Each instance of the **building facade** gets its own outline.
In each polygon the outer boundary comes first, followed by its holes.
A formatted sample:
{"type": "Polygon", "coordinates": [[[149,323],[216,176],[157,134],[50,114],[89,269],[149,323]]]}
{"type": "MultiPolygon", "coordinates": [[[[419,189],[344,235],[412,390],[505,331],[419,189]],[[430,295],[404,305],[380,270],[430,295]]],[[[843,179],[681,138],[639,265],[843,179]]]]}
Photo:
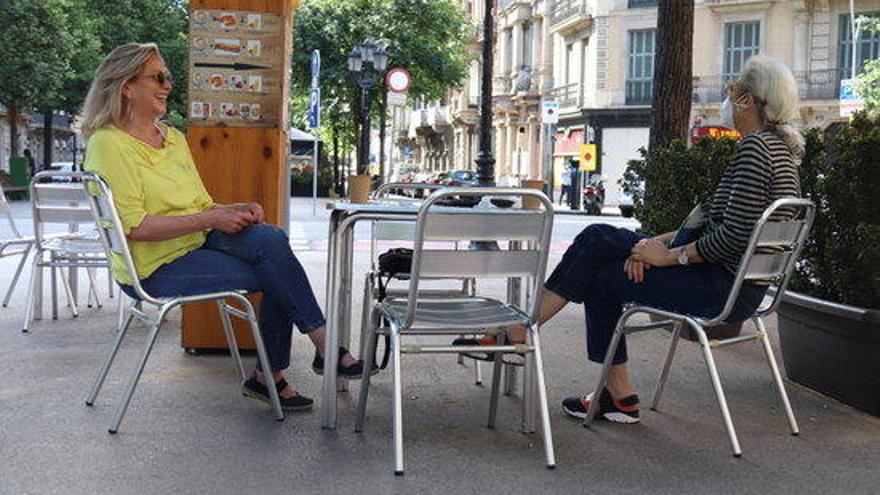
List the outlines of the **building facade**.
{"type": "MultiPolygon", "coordinates": [[[[606,204],[615,205],[619,191],[617,183],[630,159],[639,157],[638,149],[647,145],[652,92],[658,0],[554,0],[549,7],[555,64],[553,95],[561,105],[560,122],[555,138],[554,167],[557,175],[566,161],[577,153],[577,143],[597,143],[599,172],[605,177],[606,204]]],[[[695,0],[693,63],[694,84],[691,122],[693,129],[720,126],[719,104],[724,98],[724,86],[738,74],[750,55],[762,53],[780,60],[792,69],[798,82],[801,100],[800,120],[794,124],[803,127],[823,127],[841,119],[838,99],[840,80],[851,76],[853,39],[850,27],[848,0],[695,0]]],[[[880,34],[861,32],[856,43],[856,67],[861,67],[865,60],[880,58],[880,34]]],[[[856,0],[856,15],[880,13],[880,0],[856,0]]]]}

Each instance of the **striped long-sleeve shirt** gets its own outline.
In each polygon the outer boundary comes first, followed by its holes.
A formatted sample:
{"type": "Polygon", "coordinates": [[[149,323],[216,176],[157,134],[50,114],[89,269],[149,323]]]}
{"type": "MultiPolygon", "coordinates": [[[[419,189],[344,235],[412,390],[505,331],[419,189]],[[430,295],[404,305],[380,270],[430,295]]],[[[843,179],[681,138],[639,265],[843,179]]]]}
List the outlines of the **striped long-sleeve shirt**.
{"type": "MultiPolygon", "coordinates": [[[[739,143],[731,164],[725,171],[708,207],[708,225],[703,235],[696,242],[696,249],[704,260],[723,264],[732,273],[736,273],[754,227],[765,209],[774,201],[783,197],[800,197],[800,183],[796,159],[781,138],[768,130],[749,134],[739,143]]],[[[775,221],[791,218],[793,212],[780,210],[773,216],[775,221]]]]}

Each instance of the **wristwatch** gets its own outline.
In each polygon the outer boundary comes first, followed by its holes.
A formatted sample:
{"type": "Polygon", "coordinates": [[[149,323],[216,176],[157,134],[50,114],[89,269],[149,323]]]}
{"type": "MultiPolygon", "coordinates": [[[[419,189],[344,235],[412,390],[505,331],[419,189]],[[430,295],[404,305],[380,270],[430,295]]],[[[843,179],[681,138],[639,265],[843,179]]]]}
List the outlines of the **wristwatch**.
{"type": "Polygon", "coordinates": [[[689,255],[688,257],[686,246],[683,246],[677,250],[677,258],[678,264],[683,266],[689,264],[689,255]]]}

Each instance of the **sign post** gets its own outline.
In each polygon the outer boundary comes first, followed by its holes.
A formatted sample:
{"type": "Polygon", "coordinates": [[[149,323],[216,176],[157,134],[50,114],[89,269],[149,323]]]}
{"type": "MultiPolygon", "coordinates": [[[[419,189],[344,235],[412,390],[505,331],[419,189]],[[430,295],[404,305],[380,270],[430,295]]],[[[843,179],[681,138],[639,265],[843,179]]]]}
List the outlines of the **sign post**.
{"type": "Polygon", "coordinates": [[[553,158],[554,136],[556,132],[556,126],[558,123],[558,102],[551,100],[547,100],[542,103],[543,142],[542,155],[542,175],[544,182],[545,192],[552,200],[555,187],[554,181],[555,177],[553,167],[553,158]]]}
{"type": "MultiPolygon", "coordinates": [[[[396,132],[396,107],[405,106],[407,98],[407,92],[410,86],[411,80],[411,76],[405,69],[399,68],[394,68],[387,72],[385,84],[388,90],[387,95],[387,105],[392,108],[392,132],[396,132]]],[[[387,172],[389,177],[382,177],[382,182],[387,182],[390,177],[390,169],[393,167],[388,167],[387,172]]]]}
{"type": "Polygon", "coordinates": [[[843,79],[840,84],[839,103],[841,117],[849,117],[864,108],[864,101],[855,89],[856,79],[843,79]]]}
{"type": "Polygon", "coordinates": [[[314,50],[312,54],[311,63],[311,70],[312,82],[310,94],[309,117],[309,123],[313,136],[313,184],[312,209],[313,217],[316,216],[317,183],[319,162],[318,155],[318,139],[317,130],[320,126],[320,85],[319,80],[321,59],[319,50],[314,50]]]}

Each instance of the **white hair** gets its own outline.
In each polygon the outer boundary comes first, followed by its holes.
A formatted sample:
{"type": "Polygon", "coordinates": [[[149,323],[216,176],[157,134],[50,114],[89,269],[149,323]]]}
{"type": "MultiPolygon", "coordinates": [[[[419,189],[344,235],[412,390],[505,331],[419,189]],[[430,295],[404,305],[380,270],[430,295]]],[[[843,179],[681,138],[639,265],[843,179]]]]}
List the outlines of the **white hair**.
{"type": "Polygon", "coordinates": [[[83,135],[87,138],[96,131],[108,125],[121,123],[123,117],[129,110],[122,94],[122,89],[124,85],[138,75],[149,58],[154,55],[161,58],[157,45],[153,43],[132,43],[119,46],[109,53],[97,70],[83,106],[81,128],[83,135]]]}
{"type": "Polygon", "coordinates": [[[733,84],[738,90],[749,93],[756,99],[759,116],[763,124],[776,134],[786,143],[793,154],[800,159],[804,153],[805,140],[799,131],[792,126],[792,121],[798,116],[799,96],[797,83],[790,69],[775,59],[761,55],[755,55],[748,60],[740,75],[733,84]]]}

